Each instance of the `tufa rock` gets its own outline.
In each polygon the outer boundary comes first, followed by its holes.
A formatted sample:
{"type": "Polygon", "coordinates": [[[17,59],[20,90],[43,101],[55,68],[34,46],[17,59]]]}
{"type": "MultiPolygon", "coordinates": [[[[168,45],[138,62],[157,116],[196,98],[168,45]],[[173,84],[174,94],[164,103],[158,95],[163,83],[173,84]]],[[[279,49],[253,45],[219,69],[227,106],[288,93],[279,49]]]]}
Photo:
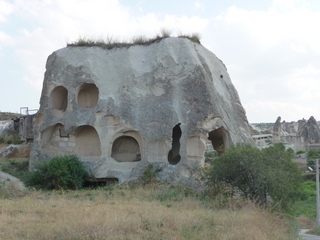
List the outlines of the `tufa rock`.
{"type": "Polygon", "coordinates": [[[34,126],[35,137],[30,162],[30,170],[35,169],[36,165],[56,155],[77,154],[93,178],[116,178],[121,182],[137,178],[141,175],[145,166],[151,164],[162,169],[158,176],[161,180],[173,182],[188,181],[196,175],[196,169],[204,164],[204,155],[208,142],[220,153],[232,144],[238,142],[253,143],[249,130],[248,122],[237,92],[232,83],[224,65],[216,56],[201,45],[182,38],[167,38],[149,45],[139,45],[108,50],[97,47],[66,47],[55,52],[48,58],[39,109],[34,126]]]}
{"type": "Polygon", "coordinates": [[[319,125],[312,115],[308,121],[304,119],[294,122],[287,122],[283,121],[281,124],[281,117],[278,117],[274,125],[273,130],[273,143],[281,142],[292,148],[296,151],[301,150],[317,149],[320,148],[320,130],[319,125]]]}
{"type": "Polygon", "coordinates": [[[320,143],[320,130],[318,125],[317,122],[313,116],[312,115],[309,119],[300,130],[298,134],[299,134],[300,137],[302,142],[309,143],[309,144],[320,143]]]}

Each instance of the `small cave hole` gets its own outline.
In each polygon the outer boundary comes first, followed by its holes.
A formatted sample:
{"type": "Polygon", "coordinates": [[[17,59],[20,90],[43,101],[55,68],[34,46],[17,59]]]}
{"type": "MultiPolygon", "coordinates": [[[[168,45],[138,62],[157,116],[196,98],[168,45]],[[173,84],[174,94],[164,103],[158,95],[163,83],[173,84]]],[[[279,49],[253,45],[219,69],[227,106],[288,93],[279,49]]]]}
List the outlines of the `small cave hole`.
{"type": "Polygon", "coordinates": [[[172,149],[169,151],[168,156],[168,161],[171,165],[175,165],[179,163],[181,159],[180,152],[180,140],[182,133],[180,126],[182,124],[180,123],[173,128],[172,133],[172,149]]]}
{"type": "Polygon", "coordinates": [[[89,83],[85,83],[80,86],[77,98],[78,104],[80,107],[87,108],[94,108],[97,104],[99,96],[99,91],[95,84],[89,83]]]}
{"type": "Polygon", "coordinates": [[[52,91],[50,95],[50,107],[53,109],[60,110],[64,112],[66,110],[68,102],[68,91],[65,87],[61,86],[59,86],[52,90],[52,91]]]}

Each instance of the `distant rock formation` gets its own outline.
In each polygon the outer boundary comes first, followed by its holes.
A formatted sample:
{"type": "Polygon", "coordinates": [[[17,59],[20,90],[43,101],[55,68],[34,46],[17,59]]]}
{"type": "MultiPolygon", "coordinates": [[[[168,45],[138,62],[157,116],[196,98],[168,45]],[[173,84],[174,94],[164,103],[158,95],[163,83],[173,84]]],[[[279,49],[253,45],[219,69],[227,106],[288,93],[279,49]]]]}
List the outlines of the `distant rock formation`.
{"type": "Polygon", "coordinates": [[[320,130],[318,125],[317,122],[313,116],[311,116],[309,120],[300,128],[298,134],[300,137],[302,142],[308,143],[311,144],[320,143],[320,130]]]}
{"type": "Polygon", "coordinates": [[[248,122],[237,92],[232,83],[224,65],[216,56],[201,45],[182,38],[167,38],[152,44],[118,48],[109,50],[98,47],[67,47],[55,52],[48,57],[40,104],[40,109],[35,120],[34,131],[35,137],[30,162],[30,169],[34,169],[37,164],[57,155],[77,154],[92,177],[99,178],[116,178],[121,182],[139,177],[145,166],[151,164],[163,168],[158,177],[165,181],[190,181],[198,167],[204,165],[204,153],[208,141],[218,152],[222,152],[233,143],[241,142],[254,143],[249,131],[248,122]]]}
{"type": "Polygon", "coordinates": [[[312,115],[307,122],[305,119],[300,120],[296,122],[291,122],[287,123],[286,121],[281,122],[281,117],[278,117],[274,125],[273,130],[273,143],[282,142],[290,146],[295,150],[306,150],[314,148],[320,148],[320,129],[318,124],[315,118],[312,115]]]}

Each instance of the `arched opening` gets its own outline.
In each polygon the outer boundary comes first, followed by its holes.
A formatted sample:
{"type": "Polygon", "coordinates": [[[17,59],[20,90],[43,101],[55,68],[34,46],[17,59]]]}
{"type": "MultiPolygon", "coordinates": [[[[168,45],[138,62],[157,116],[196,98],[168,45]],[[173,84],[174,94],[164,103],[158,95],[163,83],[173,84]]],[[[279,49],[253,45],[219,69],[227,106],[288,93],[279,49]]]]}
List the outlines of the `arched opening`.
{"type": "Polygon", "coordinates": [[[227,131],[223,128],[225,127],[221,127],[217,129],[210,132],[208,138],[211,142],[214,150],[216,150],[219,156],[224,153],[227,146],[227,131]]]}
{"type": "Polygon", "coordinates": [[[140,147],[136,139],[130,136],[121,136],[115,140],[112,146],[112,152],[111,157],[115,159],[116,161],[121,162],[133,162],[140,161],[141,159],[140,147]]]}
{"type": "Polygon", "coordinates": [[[69,153],[73,151],[75,146],[74,141],[70,140],[69,135],[66,131],[64,127],[61,123],[54,124],[56,125],[51,126],[44,130],[41,134],[41,147],[45,153],[52,155],[69,153]]]}
{"type": "Polygon", "coordinates": [[[75,131],[76,141],[76,154],[81,157],[91,157],[92,159],[96,159],[96,157],[100,157],[101,155],[101,146],[99,137],[97,132],[93,127],[89,126],[81,126],[75,131]]]}
{"type": "Polygon", "coordinates": [[[172,135],[172,149],[169,151],[168,156],[168,160],[170,164],[175,165],[179,163],[181,159],[180,152],[180,140],[182,133],[180,126],[182,124],[180,123],[173,128],[172,135]]]}
{"type": "Polygon", "coordinates": [[[65,87],[61,86],[59,86],[52,90],[51,94],[50,95],[50,108],[53,109],[60,110],[64,112],[66,110],[68,101],[68,91],[65,87]]]}
{"type": "Polygon", "coordinates": [[[81,85],[78,92],[77,101],[79,106],[85,108],[94,108],[97,104],[99,96],[99,91],[95,84],[91,83],[85,83],[81,85]]]}

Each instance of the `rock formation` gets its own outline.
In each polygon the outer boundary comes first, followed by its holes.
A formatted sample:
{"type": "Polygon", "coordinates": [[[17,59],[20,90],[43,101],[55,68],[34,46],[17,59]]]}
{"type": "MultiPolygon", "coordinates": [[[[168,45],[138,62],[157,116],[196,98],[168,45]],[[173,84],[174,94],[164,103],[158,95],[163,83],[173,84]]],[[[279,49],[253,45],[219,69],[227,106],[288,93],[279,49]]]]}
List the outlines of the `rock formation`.
{"type": "Polygon", "coordinates": [[[319,125],[312,115],[308,121],[304,119],[300,120],[297,122],[291,122],[287,123],[286,121],[281,122],[281,117],[278,117],[274,125],[273,130],[273,143],[280,142],[290,145],[295,151],[300,150],[307,150],[312,148],[316,148],[320,147],[320,130],[319,125]]]}
{"type": "Polygon", "coordinates": [[[317,122],[313,116],[310,117],[310,118],[304,125],[299,131],[298,135],[300,136],[302,142],[309,143],[309,144],[320,143],[320,130],[318,125],[317,122]]]}
{"type": "Polygon", "coordinates": [[[66,47],[55,52],[48,58],[39,109],[34,126],[35,137],[30,162],[30,169],[34,169],[38,163],[57,155],[77,154],[92,177],[105,179],[114,178],[121,182],[139,177],[145,166],[151,164],[163,168],[159,175],[161,180],[174,182],[187,181],[192,178],[196,168],[204,165],[204,154],[208,140],[218,152],[223,152],[231,143],[241,142],[254,143],[249,132],[247,119],[236,90],[231,82],[225,66],[216,56],[201,45],[184,38],[167,38],[151,44],[117,48],[109,50],[98,47],[66,47]]]}

